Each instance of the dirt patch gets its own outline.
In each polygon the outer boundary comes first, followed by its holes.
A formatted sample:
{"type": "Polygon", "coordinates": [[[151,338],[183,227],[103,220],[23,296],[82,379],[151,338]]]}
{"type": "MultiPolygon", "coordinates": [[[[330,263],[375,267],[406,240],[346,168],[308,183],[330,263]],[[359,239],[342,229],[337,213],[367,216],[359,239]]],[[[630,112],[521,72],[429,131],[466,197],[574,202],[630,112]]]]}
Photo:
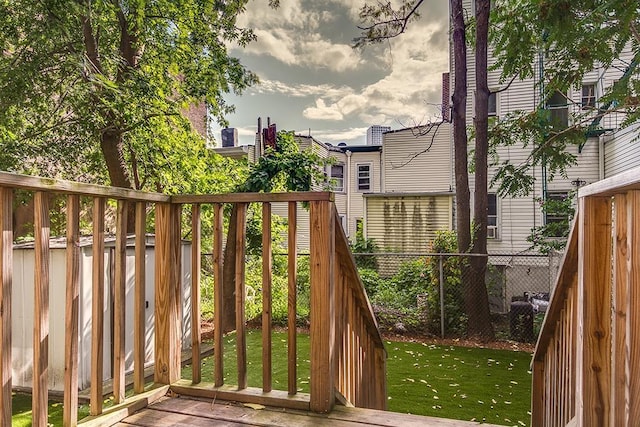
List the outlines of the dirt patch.
{"type": "MultiPolygon", "coordinates": [[[[404,335],[389,333],[383,333],[383,339],[388,341],[412,342],[439,345],[480,348],[487,348],[514,351],[521,351],[533,353],[536,345],[529,343],[524,343],[506,340],[499,340],[486,342],[478,340],[474,340],[458,338],[443,338],[423,336],[414,334],[410,335],[404,335]]],[[[204,320],[201,323],[201,332],[202,340],[213,340],[214,336],[214,325],[212,321],[204,320]]],[[[274,326],[273,331],[285,332],[286,328],[274,326]]],[[[308,329],[304,328],[298,328],[298,332],[303,333],[308,333],[308,329]]]]}

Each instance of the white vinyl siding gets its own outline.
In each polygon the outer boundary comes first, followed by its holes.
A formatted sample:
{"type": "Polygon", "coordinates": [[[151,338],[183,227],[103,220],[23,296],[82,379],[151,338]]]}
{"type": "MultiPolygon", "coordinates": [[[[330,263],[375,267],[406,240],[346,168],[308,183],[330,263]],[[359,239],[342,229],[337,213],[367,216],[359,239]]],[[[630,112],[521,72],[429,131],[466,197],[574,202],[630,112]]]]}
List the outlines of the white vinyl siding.
{"type": "Polygon", "coordinates": [[[640,140],[638,139],[640,135],[640,122],[634,125],[618,131],[614,134],[614,138],[604,143],[604,178],[609,177],[639,166],[640,166],[640,140]]]}
{"type": "Polygon", "coordinates": [[[413,129],[391,132],[384,135],[383,147],[384,179],[384,192],[433,192],[450,191],[453,178],[453,168],[450,123],[441,123],[424,135],[421,135],[413,129]]]}

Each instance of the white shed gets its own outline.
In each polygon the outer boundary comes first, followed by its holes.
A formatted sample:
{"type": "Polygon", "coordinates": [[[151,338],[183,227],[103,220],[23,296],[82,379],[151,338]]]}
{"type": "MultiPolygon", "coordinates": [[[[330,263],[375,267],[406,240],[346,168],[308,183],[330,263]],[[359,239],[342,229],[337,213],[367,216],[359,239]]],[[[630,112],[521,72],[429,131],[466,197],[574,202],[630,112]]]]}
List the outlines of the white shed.
{"type": "MultiPolygon", "coordinates": [[[[34,266],[35,260],[33,243],[14,245],[13,258],[12,374],[14,387],[31,388],[33,349],[34,266]]],[[[49,389],[59,391],[64,389],[64,336],[65,328],[64,315],[65,300],[66,238],[52,238],[50,242],[50,306],[49,361],[49,389]]],[[[79,344],[78,387],[85,390],[90,384],[91,351],[92,273],[92,237],[82,237],[80,242],[81,250],[80,267],[79,344]]],[[[104,260],[105,264],[104,349],[103,371],[105,380],[112,377],[112,354],[113,330],[112,326],[113,306],[113,283],[115,256],[115,238],[109,238],[105,240],[104,260]]],[[[146,235],[146,327],[145,364],[154,363],[154,312],[155,304],[154,281],[154,235],[146,235]]],[[[134,249],[134,237],[130,236],[127,242],[126,269],[126,316],[125,320],[126,342],[126,372],[133,371],[133,342],[134,270],[135,266],[134,249]]],[[[183,348],[191,345],[190,299],[191,263],[191,242],[182,241],[182,334],[183,348]]]]}

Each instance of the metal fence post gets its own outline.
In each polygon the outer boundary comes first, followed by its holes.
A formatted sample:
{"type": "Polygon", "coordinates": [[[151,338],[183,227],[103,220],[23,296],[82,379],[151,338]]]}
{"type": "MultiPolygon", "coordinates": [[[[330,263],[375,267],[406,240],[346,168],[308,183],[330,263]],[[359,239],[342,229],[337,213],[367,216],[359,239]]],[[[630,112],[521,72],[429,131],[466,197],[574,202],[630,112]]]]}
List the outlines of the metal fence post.
{"type": "Polygon", "coordinates": [[[444,338],[445,336],[445,327],[444,318],[445,314],[444,309],[444,283],[443,276],[444,278],[443,267],[443,257],[442,253],[439,257],[439,274],[440,296],[440,300],[441,332],[441,337],[444,338]]]}

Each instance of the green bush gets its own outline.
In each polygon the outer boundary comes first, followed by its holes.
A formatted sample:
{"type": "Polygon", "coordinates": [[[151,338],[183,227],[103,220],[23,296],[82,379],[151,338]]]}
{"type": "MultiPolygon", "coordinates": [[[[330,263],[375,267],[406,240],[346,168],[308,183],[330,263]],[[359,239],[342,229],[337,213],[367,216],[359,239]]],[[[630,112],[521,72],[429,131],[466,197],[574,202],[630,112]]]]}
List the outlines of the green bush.
{"type": "MultiPolygon", "coordinates": [[[[446,335],[462,335],[466,334],[467,318],[465,312],[463,287],[461,277],[461,257],[444,257],[443,262],[444,294],[445,330],[446,335]]],[[[427,257],[428,285],[427,295],[428,309],[428,327],[430,332],[439,334],[441,329],[440,296],[440,277],[439,256],[427,257]]],[[[455,253],[457,249],[457,238],[454,231],[438,231],[432,243],[431,252],[436,253],[455,253]]]]}

